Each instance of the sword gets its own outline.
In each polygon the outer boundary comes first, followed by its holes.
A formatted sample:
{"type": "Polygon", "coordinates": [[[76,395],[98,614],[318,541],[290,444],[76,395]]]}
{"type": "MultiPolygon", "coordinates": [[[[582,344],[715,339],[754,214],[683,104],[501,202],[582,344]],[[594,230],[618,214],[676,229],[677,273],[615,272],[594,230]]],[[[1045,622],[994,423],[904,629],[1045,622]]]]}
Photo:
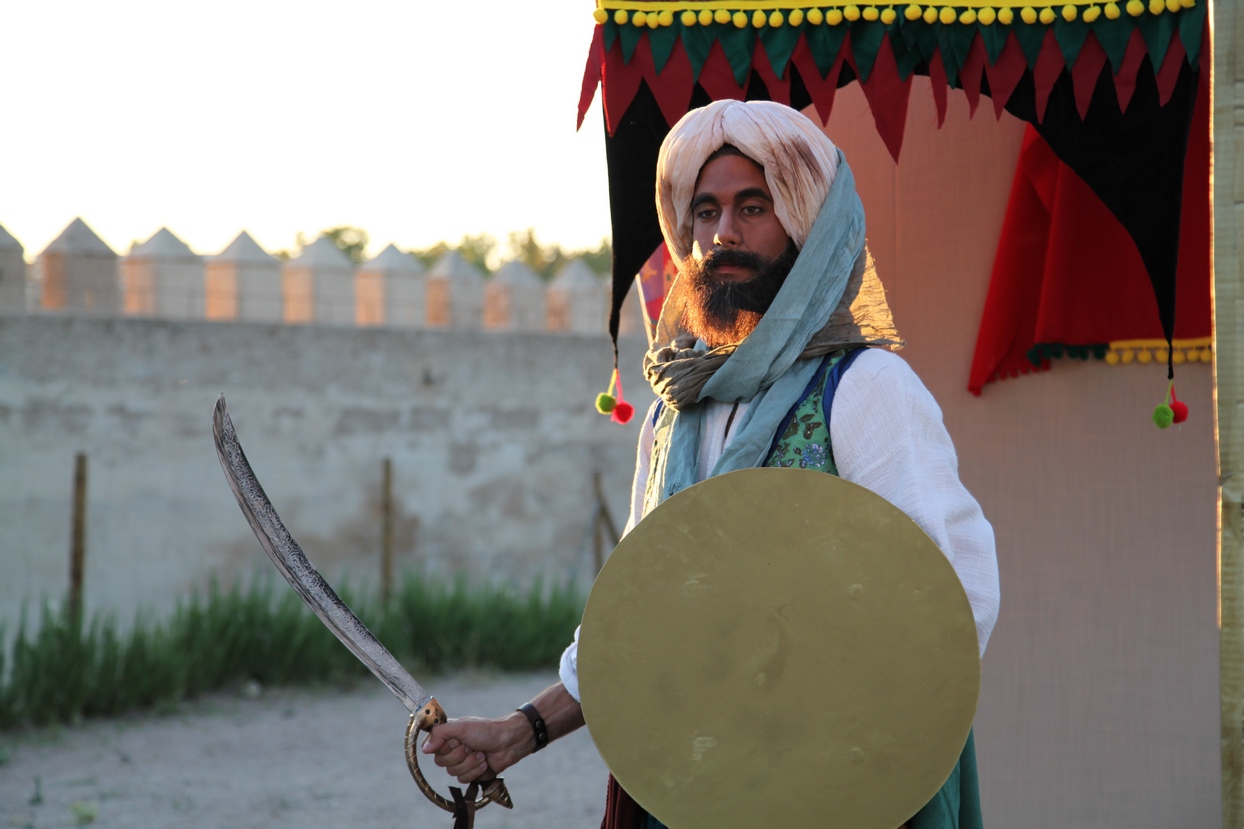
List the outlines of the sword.
{"type": "Polygon", "coordinates": [[[411,715],[406,731],[405,750],[408,767],[418,787],[429,800],[458,817],[455,826],[470,826],[475,811],[492,802],[510,809],[513,803],[501,777],[484,782],[482,793],[476,801],[477,783],[470,784],[465,797],[459,788],[451,787],[452,800],[437,793],[425,779],[418,765],[418,734],[448,720],[443,708],[404,668],[340,598],[311,563],[284,525],[254,474],[238,440],[222,394],[214,407],[213,432],[218,459],[239,506],[267,555],[281,574],[316,615],[334,634],[405,706],[411,715]]]}

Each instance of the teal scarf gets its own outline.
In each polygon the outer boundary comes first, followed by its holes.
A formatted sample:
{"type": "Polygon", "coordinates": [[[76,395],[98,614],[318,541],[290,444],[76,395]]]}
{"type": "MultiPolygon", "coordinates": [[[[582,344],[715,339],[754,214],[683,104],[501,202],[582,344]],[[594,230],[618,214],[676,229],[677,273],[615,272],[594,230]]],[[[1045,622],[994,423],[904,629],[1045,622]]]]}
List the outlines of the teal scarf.
{"type": "MultiPolygon", "coordinates": [[[[695,400],[750,401],[750,405],[735,427],[734,437],[710,474],[714,475],[762,465],[784,416],[799,399],[821,361],[803,358],[809,341],[825,328],[840,301],[865,246],[865,218],[850,168],[840,153],[836,177],[807,240],[770,309],[764,314],[754,331],[733,349],[704,384],[695,400]]],[[[695,483],[705,412],[703,404],[680,407],[669,429],[659,430],[650,483],[657,503],[695,483]]]]}

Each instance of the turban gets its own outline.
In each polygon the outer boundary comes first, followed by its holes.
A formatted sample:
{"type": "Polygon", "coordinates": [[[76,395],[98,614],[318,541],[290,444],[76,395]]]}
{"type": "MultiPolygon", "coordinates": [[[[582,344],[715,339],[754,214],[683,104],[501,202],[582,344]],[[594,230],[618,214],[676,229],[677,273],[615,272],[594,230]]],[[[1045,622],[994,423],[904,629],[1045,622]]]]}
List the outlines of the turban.
{"type": "Polygon", "coordinates": [[[670,252],[679,263],[692,252],[692,230],[691,204],[698,175],[709,156],[728,143],[764,168],[765,178],[773,198],[775,215],[798,249],[802,249],[837,174],[839,150],[811,120],[792,108],[774,102],[722,100],[691,111],[676,123],[663,142],[658,158],[656,202],[662,232],[670,252]]]}

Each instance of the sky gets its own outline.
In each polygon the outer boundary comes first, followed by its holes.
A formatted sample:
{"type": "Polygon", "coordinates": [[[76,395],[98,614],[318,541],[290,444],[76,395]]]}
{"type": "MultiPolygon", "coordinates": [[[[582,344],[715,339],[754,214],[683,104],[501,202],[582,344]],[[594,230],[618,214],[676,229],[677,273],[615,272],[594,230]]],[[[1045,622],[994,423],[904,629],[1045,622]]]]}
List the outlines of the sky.
{"type": "Polygon", "coordinates": [[[361,227],[371,235],[370,256],[391,242],[406,250],[488,233],[503,245],[509,232],[534,228],[539,241],[574,248],[594,247],[610,233],[600,96],[577,133],[574,121],[593,23],[591,0],[424,2],[413,0],[336,2],[268,0],[204,2],[73,1],[4,3],[0,132],[0,224],[21,242],[32,259],[79,215],[119,254],[166,226],[200,254],[217,254],[244,228],[267,250],[296,250],[296,237],[343,225],[361,227]]]}

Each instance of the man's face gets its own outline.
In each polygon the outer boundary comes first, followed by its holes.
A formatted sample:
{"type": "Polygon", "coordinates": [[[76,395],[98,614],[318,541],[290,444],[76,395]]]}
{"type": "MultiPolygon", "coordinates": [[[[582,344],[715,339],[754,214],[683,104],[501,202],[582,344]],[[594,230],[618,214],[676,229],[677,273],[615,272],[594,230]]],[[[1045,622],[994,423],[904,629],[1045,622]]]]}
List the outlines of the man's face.
{"type": "Polygon", "coordinates": [[[682,324],[711,347],[741,341],[751,333],[778,293],[798,253],[773,211],[773,200],[764,177],[763,169],[751,160],[737,155],[723,155],[707,163],[701,170],[692,203],[694,248],[681,267],[692,291],[682,324]]]}

